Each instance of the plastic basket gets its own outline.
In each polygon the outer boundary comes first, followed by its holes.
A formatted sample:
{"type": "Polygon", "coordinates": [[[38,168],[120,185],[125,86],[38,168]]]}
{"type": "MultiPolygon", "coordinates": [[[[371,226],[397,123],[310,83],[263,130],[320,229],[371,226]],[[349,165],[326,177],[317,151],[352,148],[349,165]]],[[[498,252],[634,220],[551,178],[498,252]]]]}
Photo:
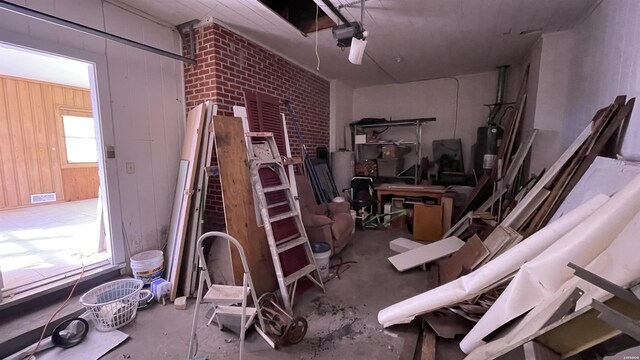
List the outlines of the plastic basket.
{"type": "Polygon", "coordinates": [[[123,279],[113,281],[97,286],[86,293],[80,298],[80,302],[91,314],[91,318],[97,330],[102,331],[108,331],[116,329],[125,325],[132,321],[135,317],[140,297],[139,293],[143,286],[143,281],[135,279],[123,279]]]}

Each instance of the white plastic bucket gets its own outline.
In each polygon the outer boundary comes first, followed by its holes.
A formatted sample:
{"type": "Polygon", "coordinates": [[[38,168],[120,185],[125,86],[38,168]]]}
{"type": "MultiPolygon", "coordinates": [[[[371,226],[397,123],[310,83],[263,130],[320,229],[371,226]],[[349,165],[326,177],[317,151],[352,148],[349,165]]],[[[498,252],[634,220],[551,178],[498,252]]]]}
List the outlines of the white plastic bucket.
{"type": "Polygon", "coordinates": [[[350,210],[350,214],[351,214],[353,220],[353,224],[352,233],[353,235],[355,232],[356,226],[357,212],[354,210],[350,210]]]}
{"type": "Polygon", "coordinates": [[[163,252],[158,250],[152,250],[139,253],[131,257],[130,265],[134,278],[141,280],[146,284],[149,284],[153,281],[161,277],[164,269],[164,259],[163,252]]]}
{"type": "Polygon", "coordinates": [[[329,275],[329,265],[330,261],[331,251],[330,245],[324,242],[311,243],[314,258],[320,274],[321,278],[326,279],[329,275]]]}

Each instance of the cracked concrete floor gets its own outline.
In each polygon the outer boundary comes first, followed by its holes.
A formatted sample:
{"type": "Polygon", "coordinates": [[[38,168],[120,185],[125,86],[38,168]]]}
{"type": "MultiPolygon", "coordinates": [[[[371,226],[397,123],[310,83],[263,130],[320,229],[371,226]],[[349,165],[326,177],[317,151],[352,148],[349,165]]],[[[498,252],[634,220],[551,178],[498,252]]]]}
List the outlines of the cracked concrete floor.
{"type": "MultiPolygon", "coordinates": [[[[428,289],[426,273],[418,269],[399,274],[388,261],[387,257],[393,254],[388,245],[389,241],[407,234],[393,230],[377,231],[356,232],[351,243],[339,256],[345,261],[358,261],[340,276],[326,283],[326,293],[322,293],[318,288],[312,288],[297,296],[294,308],[296,315],[304,317],[309,324],[305,338],[298,344],[285,346],[273,351],[253,329],[248,333],[245,345],[244,359],[294,359],[309,360],[338,359],[397,359],[402,351],[404,340],[393,327],[384,330],[377,322],[377,314],[380,309],[428,289]]],[[[110,360],[135,359],[186,359],[195,302],[191,300],[186,311],[175,310],[172,305],[163,306],[158,304],[148,310],[140,311],[134,321],[120,330],[131,336],[127,341],[102,358],[110,360]]],[[[198,325],[198,356],[213,359],[237,359],[239,352],[239,338],[231,332],[222,332],[214,325],[205,327],[209,305],[203,305],[198,325]]],[[[463,355],[457,347],[456,341],[442,341],[438,340],[437,357],[441,359],[463,359],[463,355]]],[[[334,258],[331,263],[339,260],[334,258]]]]}

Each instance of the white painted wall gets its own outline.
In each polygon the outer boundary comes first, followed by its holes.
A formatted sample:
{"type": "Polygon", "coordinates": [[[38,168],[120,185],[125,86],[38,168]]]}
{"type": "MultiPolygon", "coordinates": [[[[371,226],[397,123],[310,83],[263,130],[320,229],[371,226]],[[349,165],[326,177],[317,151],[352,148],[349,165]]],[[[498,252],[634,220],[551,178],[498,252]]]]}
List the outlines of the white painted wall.
{"type": "Polygon", "coordinates": [[[546,34],[536,43],[527,61],[530,67],[528,87],[528,96],[524,120],[523,135],[527,136],[534,128],[539,129],[532,149],[529,169],[532,174],[538,174],[545,168],[551,166],[558,157],[574,139],[576,135],[572,135],[567,144],[563,139],[565,137],[563,128],[566,117],[567,94],[569,85],[567,76],[570,72],[572,67],[573,34],[569,31],[546,34]]]}
{"type": "MultiPolygon", "coordinates": [[[[175,187],[184,120],[182,63],[133,48],[80,33],[6,11],[0,9],[0,41],[26,46],[96,63],[97,90],[99,94],[99,110],[102,122],[104,145],[115,145],[116,158],[107,160],[106,166],[108,197],[114,216],[110,219],[115,242],[122,246],[122,239],[126,237],[128,250],[133,254],[143,250],[160,248],[165,242],[175,187]],[[127,162],[135,162],[135,174],[127,174],[125,168],[127,162]]],[[[18,0],[14,3],[174,52],[180,53],[180,36],[170,28],[122,9],[109,3],[97,0],[18,0]]]]}
{"type": "MultiPolygon", "coordinates": [[[[535,115],[536,125],[540,124],[560,133],[556,139],[551,139],[545,143],[557,143],[561,146],[549,151],[540,162],[540,166],[549,167],[555,155],[567,147],[590,121],[597,110],[610,104],[617,95],[625,94],[629,97],[638,96],[640,88],[640,42],[640,27],[637,20],[640,16],[640,2],[633,0],[617,0],[615,1],[602,1],[583,21],[570,31],[544,35],[542,42],[542,52],[537,106],[535,115]]],[[[621,151],[622,156],[630,160],[640,160],[640,115],[638,111],[634,111],[621,151]]]]}
{"type": "MultiPolygon", "coordinates": [[[[497,71],[408,83],[377,86],[354,89],[352,119],[370,117],[399,119],[433,117],[438,120],[423,125],[423,155],[433,160],[431,141],[441,139],[462,138],[463,156],[466,173],[471,172],[473,162],[471,148],[476,140],[477,127],[486,125],[488,110],[483,104],[495,103],[495,94],[497,83],[497,71]]],[[[510,69],[505,101],[513,101],[521,80],[519,69],[510,69]]],[[[389,129],[381,138],[412,140],[415,139],[415,129],[389,129]]],[[[405,163],[405,169],[410,164],[405,163]]]]}
{"type": "MultiPolygon", "coordinates": [[[[352,121],[353,88],[346,84],[338,80],[331,80],[330,85],[330,150],[332,152],[345,147],[345,133],[344,128],[352,121]]],[[[350,142],[349,138],[346,142],[350,142]]]]}

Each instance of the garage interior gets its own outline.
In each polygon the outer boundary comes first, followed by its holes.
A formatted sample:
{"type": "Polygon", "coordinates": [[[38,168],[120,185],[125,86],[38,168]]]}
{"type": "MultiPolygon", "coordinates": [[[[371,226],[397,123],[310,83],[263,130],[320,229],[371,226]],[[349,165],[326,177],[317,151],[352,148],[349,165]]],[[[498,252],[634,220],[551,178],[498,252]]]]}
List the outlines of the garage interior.
{"type": "Polygon", "coordinates": [[[640,353],[640,269],[635,252],[640,221],[640,123],[633,104],[640,85],[639,2],[632,0],[402,0],[0,0],[0,359],[229,359],[639,359],[640,353]]]}

